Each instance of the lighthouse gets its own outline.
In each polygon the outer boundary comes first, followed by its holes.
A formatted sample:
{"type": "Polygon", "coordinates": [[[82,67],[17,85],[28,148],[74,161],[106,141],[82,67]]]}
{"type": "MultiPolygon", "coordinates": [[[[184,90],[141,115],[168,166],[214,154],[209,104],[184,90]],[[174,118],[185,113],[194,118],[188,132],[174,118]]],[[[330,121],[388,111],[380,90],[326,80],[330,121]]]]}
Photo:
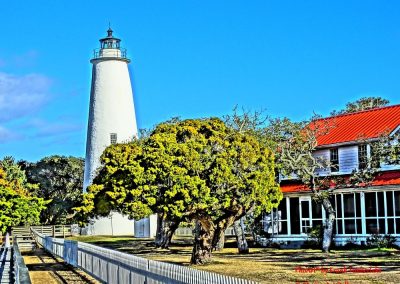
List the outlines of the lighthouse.
{"type": "MultiPolygon", "coordinates": [[[[131,141],[137,134],[137,129],[133,96],[128,68],[130,61],[126,55],[126,50],[120,47],[121,40],[113,36],[113,31],[110,27],[105,38],[100,39],[100,48],[94,50],[94,55],[90,62],[92,63],[92,77],[90,97],[89,114],[86,147],[86,152],[84,178],[84,192],[93,181],[101,164],[99,159],[106,147],[112,144],[131,141]]],[[[101,235],[122,235],[133,234],[135,225],[133,220],[129,220],[126,216],[113,212],[109,217],[93,220],[87,229],[87,234],[101,235]]]]}

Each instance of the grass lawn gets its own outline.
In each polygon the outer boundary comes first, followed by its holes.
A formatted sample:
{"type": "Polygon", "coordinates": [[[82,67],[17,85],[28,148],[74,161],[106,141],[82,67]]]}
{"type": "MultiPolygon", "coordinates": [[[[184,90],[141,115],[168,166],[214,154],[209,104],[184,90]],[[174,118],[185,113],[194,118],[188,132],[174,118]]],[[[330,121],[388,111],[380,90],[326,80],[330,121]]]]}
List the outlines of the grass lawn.
{"type": "MultiPolygon", "coordinates": [[[[239,256],[233,242],[228,242],[226,247],[222,252],[213,252],[213,260],[211,264],[200,266],[193,266],[194,268],[242,278],[250,279],[262,283],[296,283],[343,284],[366,283],[400,283],[400,251],[394,250],[379,250],[375,249],[347,251],[334,251],[326,256],[318,250],[304,249],[283,249],[261,248],[251,248],[249,254],[239,256]],[[349,271],[350,268],[363,270],[354,271],[349,271]],[[375,270],[367,272],[371,268],[375,270]]],[[[189,265],[191,250],[192,248],[188,239],[175,239],[169,250],[157,249],[152,246],[152,239],[137,239],[129,237],[81,236],[73,239],[114,249],[146,258],[182,265],[189,265]]]]}

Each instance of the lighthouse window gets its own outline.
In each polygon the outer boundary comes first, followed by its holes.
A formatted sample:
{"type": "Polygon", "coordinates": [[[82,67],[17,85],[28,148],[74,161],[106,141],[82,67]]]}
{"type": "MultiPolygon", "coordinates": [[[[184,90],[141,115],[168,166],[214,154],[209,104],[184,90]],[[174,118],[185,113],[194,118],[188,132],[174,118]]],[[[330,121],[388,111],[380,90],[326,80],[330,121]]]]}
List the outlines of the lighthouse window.
{"type": "Polygon", "coordinates": [[[117,142],[117,134],[115,133],[110,133],[110,143],[112,144],[116,144],[117,142]]]}

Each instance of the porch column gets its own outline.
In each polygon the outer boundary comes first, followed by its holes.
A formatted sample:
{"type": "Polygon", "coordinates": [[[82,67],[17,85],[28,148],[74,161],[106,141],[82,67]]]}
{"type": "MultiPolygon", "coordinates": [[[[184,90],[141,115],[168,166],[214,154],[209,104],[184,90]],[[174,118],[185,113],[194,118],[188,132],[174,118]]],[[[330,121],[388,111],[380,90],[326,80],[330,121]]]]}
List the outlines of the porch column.
{"type": "Polygon", "coordinates": [[[361,211],[361,216],[362,232],[363,235],[366,235],[366,227],[365,210],[365,197],[364,192],[361,192],[360,195],[361,211]]]}

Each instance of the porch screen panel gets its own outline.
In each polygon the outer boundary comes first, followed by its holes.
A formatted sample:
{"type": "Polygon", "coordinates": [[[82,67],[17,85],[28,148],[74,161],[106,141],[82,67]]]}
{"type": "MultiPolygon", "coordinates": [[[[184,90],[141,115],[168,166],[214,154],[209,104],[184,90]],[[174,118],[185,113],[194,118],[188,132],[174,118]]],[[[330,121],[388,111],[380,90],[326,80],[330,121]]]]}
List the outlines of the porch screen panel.
{"type": "Polygon", "coordinates": [[[264,232],[268,233],[272,235],[287,235],[288,231],[287,209],[286,202],[286,197],[281,200],[281,201],[277,209],[273,209],[270,214],[267,214],[263,219],[264,224],[263,227],[264,232]]]}
{"type": "Polygon", "coordinates": [[[384,201],[384,196],[385,192],[377,192],[378,206],[378,217],[385,217],[385,213],[384,208],[385,210],[384,201]]]}
{"type": "Polygon", "coordinates": [[[361,209],[361,194],[359,193],[355,193],[355,198],[356,210],[355,214],[356,218],[356,233],[358,234],[362,234],[362,226],[361,209]]]}
{"type": "Polygon", "coordinates": [[[288,233],[287,214],[286,198],[283,198],[280,203],[278,207],[278,234],[284,234],[286,235],[288,233]]]}
{"type": "Polygon", "coordinates": [[[400,217],[400,191],[394,191],[394,197],[395,213],[396,217],[400,217]]]}
{"type": "Polygon", "coordinates": [[[365,204],[366,226],[366,233],[369,234],[400,234],[400,191],[393,191],[389,190],[387,191],[369,192],[365,193],[365,204]]]}
{"type": "Polygon", "coordinates": [[[290,212],[291,216],[290,221],[291,230],[291,234],[300,234],[300,219],[299,202],[299,198],[295,197],[294,198],[290,198],[290,212]]]}
{"type": "MultiPolygon", "coordinates": [[[[358,193],[354,196],[356,196],[356,217],[361,218],[361,205],[360,194],[358,193]]],[[[360,233],[361,231],[361,225],[360,227],[360,233]]]]}
{"type": "Polygon", "coordinates": [[[393,202],[395,217],[394,219],[395,231],[396,234],[400,234],[400,191],[393,191],[393,202]]]}
{"type": "Polygon", "coordinates": [[[377,203],[376,192],[368,192],[370,193],[365,193],[365,201],[366,229],[366,233],[369,234],[375,234],[379,232],[378,228],[377,211],[377,203]]]}
{"type": "Polygon", "coordinates": [[[337,194],[335,195],[336,199],[336,216],[337,218],[341,218],[343,217],[342,214],[342,207],[341,194],[337,194]]]}
{"type": "Polygon", "coordinates": [[[395,221],[394,216],[395,218],[394,201],[394,192],[392,191],[387,191],[386,193],[385,191],[386,197],[386,203],[387,229],[387,233],[390,234],[395,234],[395,221]]]}
{"type": "Polygon", "coordinates": [[[375,193],[377,194],[377,202],[378,206],[377,210],[378,224],[378,232],[381,234],[386,234],[387,229],[386,228],[385,217],[386,219],[385,210],[385,202],[384,196],[386,192],[383,191],[375,193]]]}
{"type": "Polygon", "coordinates": [[[337,229],[336,233],[339,234],[351,235],[352,234],[362,234],[361,206],[361,202],[360,193],[342,193],[340,194],[336,194],[336,206],[337,229]]]}
{"type": "Polygon", "coordinates": [[[388,191],[387,193],[386,191],[386,196],[387,212],[387,216],[389,217],[393,217],[394,215],[394,204],[393,195],[393,191],[388,191]]]}
{"type": "Polygon", "coordinates": [[[344,219],[345,234],[355,234],[356,232],[355,217],[355,201],[354,194],[344,194],[343,197],[343,203],[344,213],[345,221],[344,219]]]}
{"type": "Polygon", "coordinates": [[[365,209],[366,217],[376,217],[376,194],[375,192],[371,192],[369,193],[365,193],[365,209]]]}
{"type": "MultiPolygon", "coordinates": [[[[312,200],[312,227],[321,226],[322,226],[322,205],[314,200],[312,200]]],[[[334,206],[334,204],[331,205],[334,206]]]]}
{"type": "Polygon", "coordinates": [[[354,198],[354,194],[345,194],[343,195],[344,207],[344,217],[355,217],[355,213],[354,198]]]}

